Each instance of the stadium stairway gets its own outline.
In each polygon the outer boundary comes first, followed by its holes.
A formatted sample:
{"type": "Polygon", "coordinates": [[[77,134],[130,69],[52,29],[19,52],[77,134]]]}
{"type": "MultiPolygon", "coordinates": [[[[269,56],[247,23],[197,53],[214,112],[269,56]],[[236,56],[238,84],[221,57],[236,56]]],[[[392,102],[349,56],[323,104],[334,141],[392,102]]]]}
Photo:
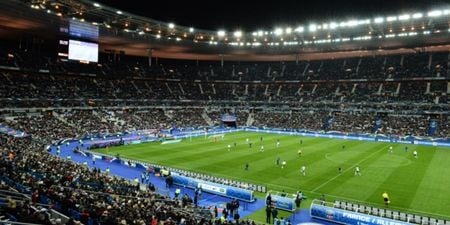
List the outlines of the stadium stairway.
{"type": "MultiPolygon", "coordinates": [[[[60,158],[68,159],[70,155],[70,160],[71,160],[77,163],[84,164],[83,163],[92,168],[98,168],[104,171],[109,168],[111,174],[127,179],[131,181],[137,177],[140,180],[141,173],[145,170],[131,167],[119,163],[102,160],[96,160],[94,165],[91,158],[82,154],[74,152],[75,147],[79,146],[79,142],[72,142],[68,145],[63,145],[61,149],[60,158]]],[[[216,205],[219,212],[219,216],[221,216],[222,208],[225,207],[226,203],[233,199],[221,196],[203,192],[201,197],[198,201],[198,205],[204,207],[213,209],[216,205]]],[[[324,221],[311,218],[309,211],[309,209],[303,209],[298,211],[288,218],[292,224],[322,224],[326,225],[333,224],[324,221]]],[[[256,201],[251,203],[240,201],[239,213],[241,217],[245,219],[245,217],[259,210],[264,210],[265,206],[265,202],[264,199],[257,199],[256,201]]],[[[160,194],[169,194],[173,199],[177,185],[166,189],[165,179],[161,177],[152,174],[150,180],[160,194]]],[[[193,199],[194,193],[193,189],[181,187],[181,192],[180,196],[187,194],[193,199]]],[[[50,149],[50,154],[56,154],[56,146],[52,146],[50,149]]],[[[232,220],[231,214],[229,219],[232,220]]]]}

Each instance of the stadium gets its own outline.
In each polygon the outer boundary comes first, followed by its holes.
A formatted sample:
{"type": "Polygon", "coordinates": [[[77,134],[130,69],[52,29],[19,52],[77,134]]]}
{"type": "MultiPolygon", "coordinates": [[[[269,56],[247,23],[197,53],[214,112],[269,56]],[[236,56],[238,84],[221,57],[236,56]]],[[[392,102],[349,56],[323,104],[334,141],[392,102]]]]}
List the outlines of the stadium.
{"type": "MultiPolygon", "coordinates": [[[[249,17],[241,16],[247,3],[229,3],[211,13],[198,5],[198,11],[188,12],[191,3],[180,2],[177,9],[163,10],[161,5],[149,2],[150,6],[112,1],[70,0],[2,0],[0,8],[0,224],[171,225],[261,225],[323,224],[394,225],[420,224],[427,225],[450,225],[450,35],[450,3],[433,1],[408,7],[400,1],[392,1],[393,10],[383,4],[376,13],[364,6],[345,9],[337,3],[329,3],[329,11],[320,11],[328,2],[288,1],[258,8],[249,17]],[[288,14],[303,7],[302,13],[288,14]],[[277,19],[276,11],[286,18],[277,19]],[[342,9],[342,13],[324,14],[342,9]]],[[[167,8],[178,3],[165,2],[167,8]]],[[[361,2],[349,1],[347,5],[361,2]]]]}

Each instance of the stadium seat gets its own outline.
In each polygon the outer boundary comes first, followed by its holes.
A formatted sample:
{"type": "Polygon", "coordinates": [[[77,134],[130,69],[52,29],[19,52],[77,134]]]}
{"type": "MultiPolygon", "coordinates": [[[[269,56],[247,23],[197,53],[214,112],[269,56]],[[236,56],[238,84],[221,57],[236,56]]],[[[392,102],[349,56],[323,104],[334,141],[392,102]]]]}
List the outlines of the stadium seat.
{"type": "Polygon", "coordinates": [[[437,225],[437,221],[438,223],[437,219],[433,218],[429,217],[431,218],[428,218],[428,224],[431,225],[437,225]]]}
{"type": "Polygon", "coordinates": [[[392,218],[395,219],[397,219],[398,221],[399,217],[399,212],[395,211],[392,213],[392,218]]]}
{"type": "Polygon", "coordinates": [[[424,225],[429,225],[430,223],[430,218],[428,217],[422,217],[422,219],[421,224],[424,225]]]}
{"type": "Polygon", "coordinates": [[[385,215],[385,217],[390,218],[392,218],[392,211],[388,210],[386,210],[385,215]]]}
{"type": "Polygon", "coordinates": [[[360,204],[358,204],[357,207],[356,212],[360,212],[364,213],[364,206],[360,204]]]}
{"type": "Polygon", "coordinates": [[[372,212],[371,207],[367,206],[366,205],[364,210],[366,214],[371,214],[372,212]]]}
{"type": "Polygon", "coordinates": [[[346,209],[346,203],[345,202],[341,202],[340,207],[338,208],[342,209],[346,209]]]}
{"type": "Polygon", "coordinates": [[[339,208],[340,204],[340,201],[339,200],[335,200],[333,207],[338,208],[339,208]]]}
{"type": "Polygon", "coordinates": [[[407,215],[405,213],[401,212],[400,211],[399,220],[403,221],[407,221],[407,215]]]}
{"type": "Polygon", "coordinates": [[[379,209],[379,216],[383,217],[387,217],[386,216],[385,214],[386,214],[384,209],[379,209]]]}
{"type": "Polygon", "coordinates": [[[413,222],[416,223],[421,224],[422,222],[422,217],[418,215],[414,215],[414,219],[413,222]]]}
{"type": "Polygon", "coordinates": [[[407,214],[406,217],[407,218],[406,221],[411,222],[415,221],[414,220],[414,215],[412,214],[407,214]]]}
{"type": "Polygon", "coordinates": [[[445,221],[441,219],[438,219],[437,222],[438,225],[444,225],[445,223],[445,221]]]}
{"type": "Polygon", "coordinates": [[[378,216],[379,214],[379,209],[377,208],[373,208],[372,211],[372,215],[378,216]]]}
{"type": "Polygon", "coordinates": [[[353,209],[353,204],[349,202],[346,203],[346,208],[344,209],[352,211],[353,209]]]}

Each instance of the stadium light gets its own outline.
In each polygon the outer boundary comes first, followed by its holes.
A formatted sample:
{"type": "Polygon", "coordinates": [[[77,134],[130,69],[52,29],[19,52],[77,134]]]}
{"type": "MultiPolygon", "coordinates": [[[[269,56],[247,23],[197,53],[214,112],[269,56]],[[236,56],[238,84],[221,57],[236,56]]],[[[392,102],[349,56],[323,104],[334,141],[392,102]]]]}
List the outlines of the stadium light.
{"type": "Polygon", "coordinates": [[[296,28],[295,31],[299,33],[305,32],[304,31],[304,27],[302,26],[300,26],[296,28]]]}
{"type": "Polygon", "coordinates": [[[218,36],[220,37],[224,37],[226,33],[224,30],[219,30],[217,33],[218,36]]]}
{"type": "Polygon", "coordinates": [[[317,25],[313,24],[310,24],[309,27],[309,31],[311,32],[315,32],[317,29],[317,25]]]}
{"type": "Polygon", "coordinates": [[[339,28],[339,24],[335,22],[330,22],[329,26],[331,30],[332,29],[333,30],[337,28],[338,26],[339,28]]]}
{"type": "Polygon", "coordinates": [[[382,17],[378,17],[374,19],[374,23],[379,24],[384,22],[384,18],[382,17]]]}
{"type": "Polygon", "coordinates": [[[121,12],[120,10],[115,12],[120,15],[122,14],[122,11],[121,12]]]}
{"type": "Polygon", "coordinates": [[[430,17],[437,17],[442,15],[444,13],[440,10],[436,10],[432,11],[428,12],[427,16],[428,15],[430,17]]]}
{"type": "Polygon", "coordinates": [[[358,21],[354,20],[351,20],[349,21],[345,24],[349,27],[353,27],[358,25],[358,21]]]}
{"type": "Polygon", "coordinates": [[[396,21],[397,19],[397,17],[395,16],[390,16],[386,18],[386,21],[389,22],[396,21]]]}
{"type": "Polygon", "coordinates": [[[102,6],[98,3],[94,3],[92,4],[96,7],[100,7],[102,6]]]}
{"type": "Polygon", "coordinates": [[[259,37],[263,36],[263,31],[261,30],[260,29],[257,33],[259,37]]]}
{"type": "Polygon", "coordinates": [[[242,31],[235,31],[233,35],[234,35],[234,37],[238,38],[242,37],[242,31]]]}
{"type": "Polygon", "coordinates": [[[274,30],[274,34],[277,36],[279,36],[283,34],[283,29],[281,28],[277,28],[274,30]]]}
{"type": "Polygon", "coordinates": [[[423,14],[421,13],[416,13],[412,15],[412,18],[417,19],[424,17],[423,16],[423,14]]]}
{"type": "Polygon", "coordinates": [[[406,14],[398,16],[398,20],[402,21],[407,20],[411,19],[410,18],[410,15],[409,14],[406,14]]]}
{"type": "Polygon", "coordinates": [[[194,28],[192,26],[190,29],[189,27],[189,32],[192,33],[194,32],[194,28]]]}
{"type": "Polygon", "coordinates": [[[289,27],[285,29],[286,34],[291,34],[292,32],[292,28],[289,27]]]}
{"type": "Polygon", "coordinates": [[[172,29],[176,27],[175,26],[173,23],[169,23],[168,26],[171,30],[172,29]]]}

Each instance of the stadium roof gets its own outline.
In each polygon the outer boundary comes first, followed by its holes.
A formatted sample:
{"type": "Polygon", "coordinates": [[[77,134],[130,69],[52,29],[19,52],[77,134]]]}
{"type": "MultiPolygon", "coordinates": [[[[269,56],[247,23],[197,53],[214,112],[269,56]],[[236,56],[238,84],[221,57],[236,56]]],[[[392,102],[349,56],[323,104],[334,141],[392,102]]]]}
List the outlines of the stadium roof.
{"type": "MultiPolygon", "coordinates": [[[[130,12],[124,10],[136,10],[128,7],[134,4],[127,1],[127,5],[117,5],[125,8],[117,8],[86,0],[77,1],[69,0],[5,0],[0,3],[1,21],[0,33],[4,36],[12,36],[16,32],[38,34],[55,37],[58,33],[62,21],[74,20],[96,25],[100,28],[100,45],[103,50],[124,51],[128,54],[137,55],[146,55],[151,48],[154,56],[173,58],[206,59],[219,59],[220,54],[231,60],[291,60],[305,55],[318,54],[324,52],[343,52],[356,51],[356,55],[361,52],[406,48],[418,48],[430,46],[444,46],[450,44],[450,5],[439,4],[439,8],[433,5],[420,9],[413,9],[418,6],[425,7],[425,3],[417,3],[413,8],[392,13],[393,9],[383,12],[364,15],[360,17],[349,15],[332,20],[328,17],[319,18],[317,13],[305,14],[304,17],[310,17],[314,19],[272,26],[270,23],[259,30],[251,30],[199,29],[194,26],[186,26],[191,20],[177,22],[157,20],[130,12]]],[[[319,0],[310,7],[325,8],[338,5],[331,3],[323,3],[319,0]]],[[[191,17],[213,22],[201,14],[205,8],[193,12],[196,16],[191,17]]],[[[182,10],[168,9],[159,9],[166,14],[172,13],[179,14],[182,10]]],[[[278,8],[265,5],[257,8],[269,11],[278,8]]],[[[248,3],[235,6],[237,8],[249,7],[248,3]]],[[[251,28],[246,22],[251,20],[242,20],[243,26],[251,28]]],[[[402,1],[391,3],[383,3],[397,5],[402,1]]],[[[193,8],[179,7],[189,11],[193,8]]],[[[234,15],[232,9],[228,14],[234,15]]],[[[159,15],[155,13],[158,18],[164,18],[159,15]]],[[[363,12],[369,9],[361,8],[363,12]]],[[[357,7],[350,10],[358,10],[357,7]]]]}

